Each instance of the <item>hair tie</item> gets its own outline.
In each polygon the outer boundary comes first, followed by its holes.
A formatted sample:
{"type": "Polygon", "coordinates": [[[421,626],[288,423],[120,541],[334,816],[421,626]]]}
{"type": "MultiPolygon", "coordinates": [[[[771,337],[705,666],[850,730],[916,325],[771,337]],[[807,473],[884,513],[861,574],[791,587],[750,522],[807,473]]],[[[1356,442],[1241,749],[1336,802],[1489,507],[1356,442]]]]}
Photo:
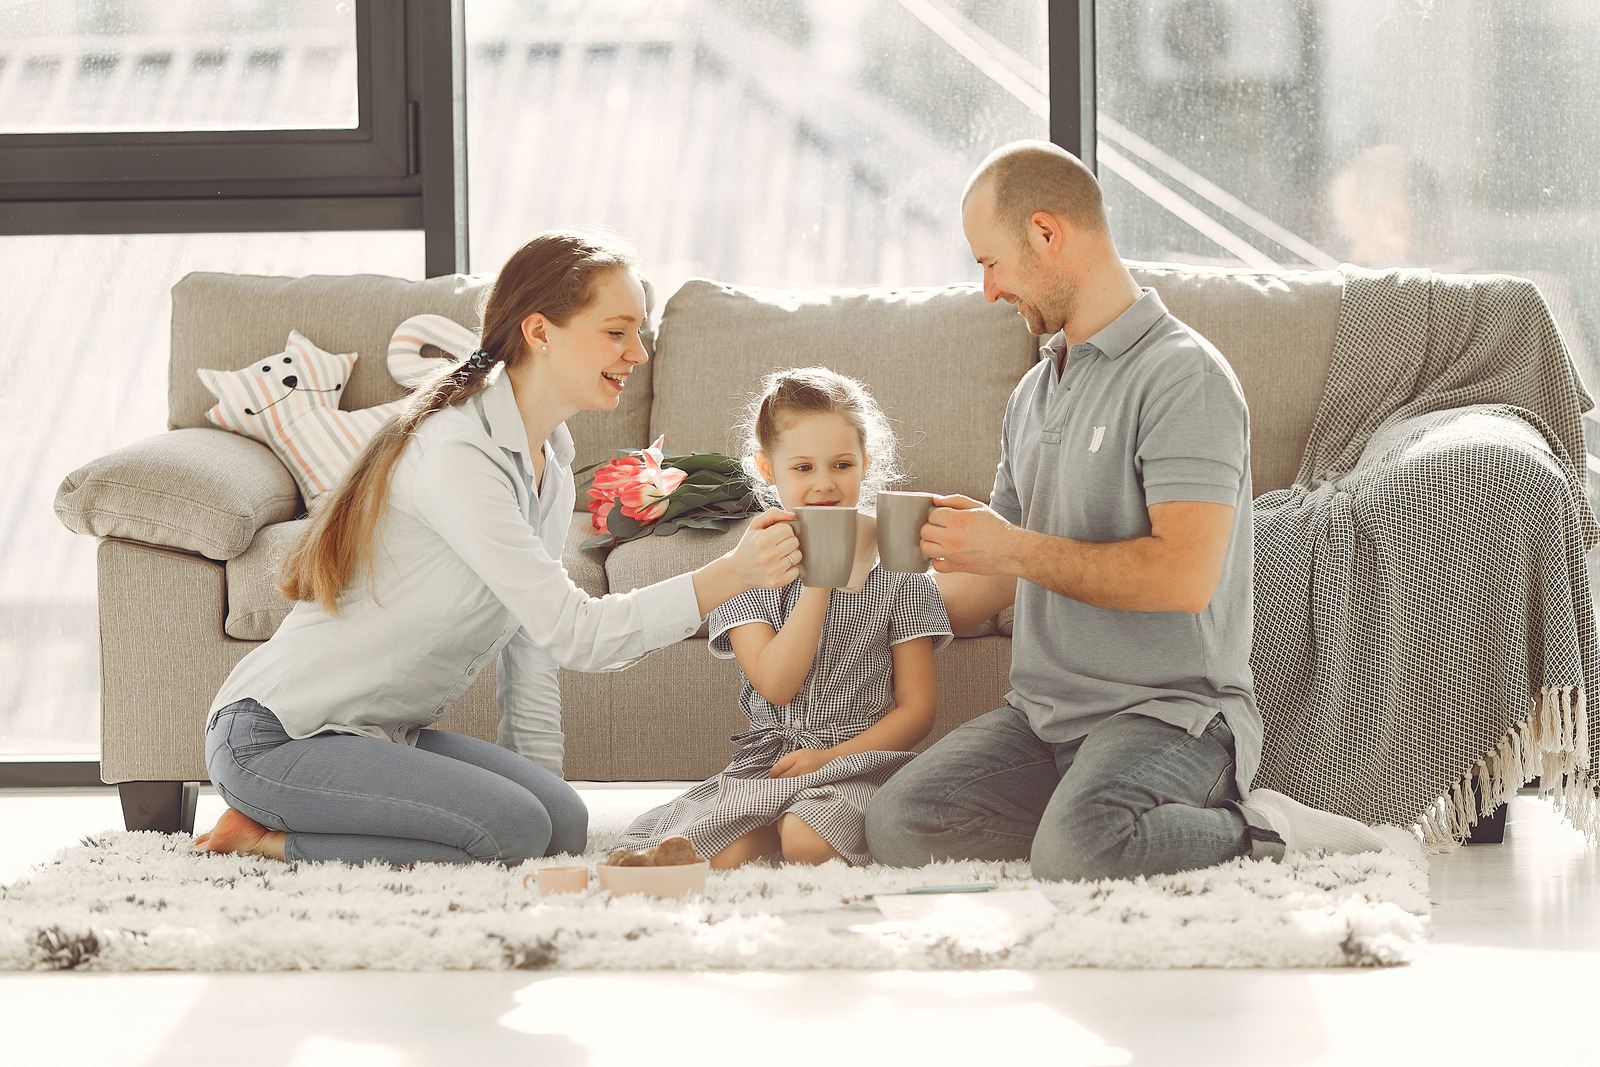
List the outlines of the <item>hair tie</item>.
{"type": "Polygon", "coordinates": [[[483,348],[478,348],[473,351],[464,363],[469,370],[480,372],[488,372],[498,360],[494,358],[483,348]]]}

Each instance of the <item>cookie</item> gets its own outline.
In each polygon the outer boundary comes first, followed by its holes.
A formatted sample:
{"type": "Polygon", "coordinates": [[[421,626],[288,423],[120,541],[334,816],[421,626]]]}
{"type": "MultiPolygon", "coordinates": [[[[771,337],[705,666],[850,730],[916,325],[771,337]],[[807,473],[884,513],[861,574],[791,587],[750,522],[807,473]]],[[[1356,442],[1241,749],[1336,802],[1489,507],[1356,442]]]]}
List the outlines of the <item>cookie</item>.
{"type": "Polygon", "coordinates": [[[620,848],[613,851],[607,859],[606,864],[613,866],[633,867],[653,865],[649,853],[625,848],[620,848]]]}
{"type": "Polygon", "coordinates": [[[659,866],[673,866],[697,863],[702,859],[688,839],[681,836],[666,838],[654,850],[654,863],[659,866]]]}

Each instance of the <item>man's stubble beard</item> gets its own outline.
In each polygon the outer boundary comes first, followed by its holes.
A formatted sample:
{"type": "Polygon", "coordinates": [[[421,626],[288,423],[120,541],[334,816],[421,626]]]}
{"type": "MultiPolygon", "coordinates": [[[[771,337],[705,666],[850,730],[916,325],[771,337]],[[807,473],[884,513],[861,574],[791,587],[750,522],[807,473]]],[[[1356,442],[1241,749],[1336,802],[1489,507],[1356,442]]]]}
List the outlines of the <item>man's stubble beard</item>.
{"type": "Polygon", "coordinates": [[[1017,293],[1019,311],[1034,336],[1047,337],[1059,332],[1075,317],[1079,286],[1073,278],[1051,278],[1037,266],[1038,261],[1029,248],[1029,260],[1024,267],[1029,287],[1036,295],[1030,300],[1017,293]]]}

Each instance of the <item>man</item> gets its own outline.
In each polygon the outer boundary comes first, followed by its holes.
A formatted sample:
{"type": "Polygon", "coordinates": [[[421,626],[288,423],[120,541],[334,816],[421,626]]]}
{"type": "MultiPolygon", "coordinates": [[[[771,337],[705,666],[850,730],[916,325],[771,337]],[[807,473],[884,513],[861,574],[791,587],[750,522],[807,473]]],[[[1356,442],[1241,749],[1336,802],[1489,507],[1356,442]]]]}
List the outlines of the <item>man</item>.
{"type": "Polygon", "coordinates": [[[1241,855],[1280,858],[1286,849],[1377,850],[1383,840],[1356,821],[1305,807],[1283,795],[1250,788],[1262,746],[1250,668],[1253,542],[1248,418],[1244,397],[1227,361],[1208,342],[1168,313],[1155,291],[1138,287],[1116,252],[1095,177],[1071,154],[1047,142],[1023,141],[1000,148],[978,167],[962,196],[962,225],[990,299],[1013,302],[1035,336],[1054,335],[1009,400],[991,506],[960,496],[941,497],[921,534],[957,634],[1014,602],[1011,684],[1005,705],[953,731],[891,779],[876,795],[867,814],[867,839],[876,859],[905,867],[945,858],[1031,859],[1034,876],[1049,879],[1128,877],[1204,867],[1241,855]]]}

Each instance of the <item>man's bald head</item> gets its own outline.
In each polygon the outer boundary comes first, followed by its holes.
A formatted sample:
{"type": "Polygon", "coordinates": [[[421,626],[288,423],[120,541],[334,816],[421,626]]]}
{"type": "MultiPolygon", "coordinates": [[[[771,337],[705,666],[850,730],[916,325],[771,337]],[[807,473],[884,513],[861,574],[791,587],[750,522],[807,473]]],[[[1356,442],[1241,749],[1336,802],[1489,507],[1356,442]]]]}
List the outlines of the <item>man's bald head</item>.
{"type": "Polygon", "coordinates": [[[964,190],[961,204],[964,215],[977,195],[992,188],[993,221],[1025,242],[1033,213],[1043,211],[1085,232],[1108,232],[1100,187],[1094,175],[1078,158],[1053,143],[1033,139],[1010,143],[992,152],[973,173],[964,190]]]}

